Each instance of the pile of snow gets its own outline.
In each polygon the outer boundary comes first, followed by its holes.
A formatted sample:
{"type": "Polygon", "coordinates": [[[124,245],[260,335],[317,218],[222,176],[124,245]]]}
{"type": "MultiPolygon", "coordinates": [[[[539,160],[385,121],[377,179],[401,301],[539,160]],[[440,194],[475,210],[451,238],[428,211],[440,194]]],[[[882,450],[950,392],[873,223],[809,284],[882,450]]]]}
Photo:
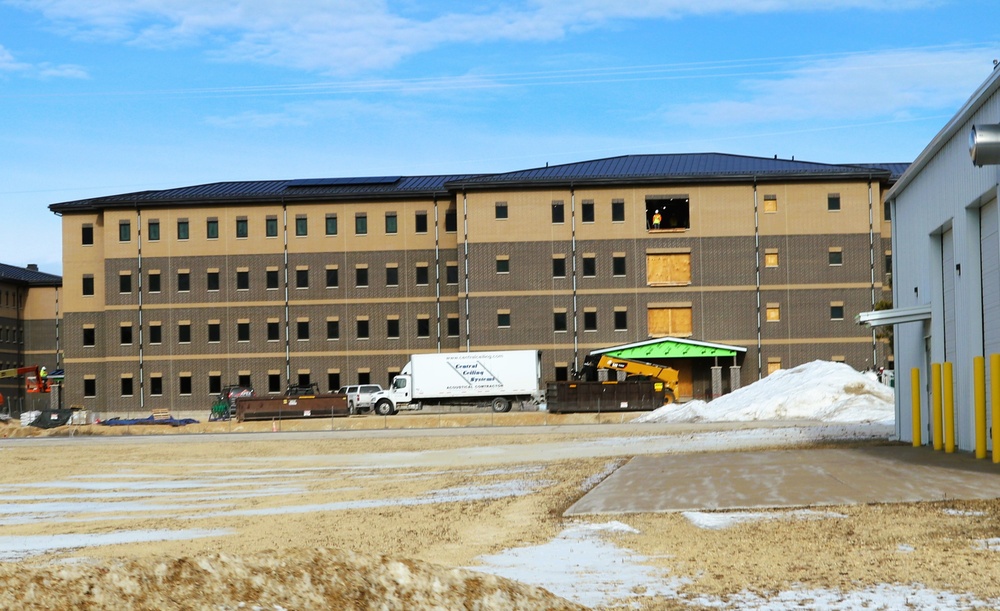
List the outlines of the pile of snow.
{"type": "Polygon", "coordinates": [[[817,360],[791,369],[776,371],[757,382],[707,403],[699,400],[665,406],[638,418],[633,422],[710,422],[776,420],[807,420],[811,421],[894,424],[894,398],[893,389],[843,363],[817,360]]]}

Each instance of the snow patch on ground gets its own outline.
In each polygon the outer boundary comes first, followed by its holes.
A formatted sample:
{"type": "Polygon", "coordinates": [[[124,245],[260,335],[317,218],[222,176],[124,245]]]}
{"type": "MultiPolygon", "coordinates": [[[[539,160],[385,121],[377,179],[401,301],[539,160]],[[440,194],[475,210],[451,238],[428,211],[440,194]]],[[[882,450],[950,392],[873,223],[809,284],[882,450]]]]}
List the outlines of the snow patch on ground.
{"type": "Polygon", "coordinates": [[[639,417],[634,422],[720,422],[774,420],[806,420],[830,422],[894,424],[894,396],[893,389],[843,363],[824,361],[814,361],[791,369],[777,371],[750,385],[708,402],[697,400],[681,404],[671,404],[639,417]]]}
{"type": "Polygon", "coordinates": [[[682,515],[697,527],[710,530],[719,530],[743,523],[773,520],[788,520],[792,519],[807,520],[816,520],[834,518],[844,518],[848,517],[840,513],[809,510],[796,510],[784,512],[682,512],[682,515]]]}

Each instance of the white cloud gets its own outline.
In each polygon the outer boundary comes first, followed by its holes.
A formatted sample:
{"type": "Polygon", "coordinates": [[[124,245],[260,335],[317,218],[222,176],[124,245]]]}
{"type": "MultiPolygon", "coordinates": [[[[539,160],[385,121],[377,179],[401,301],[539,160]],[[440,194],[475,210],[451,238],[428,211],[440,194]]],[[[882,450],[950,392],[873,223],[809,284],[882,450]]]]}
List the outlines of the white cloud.
{"type": "Polygon", "coordinates": [[[907,119],[912,112],[957,107],[992,71],[991,50],[983,49],[889,51],[802,63],[774,75],[742,79],[728,99],[703,103],[686,103],[665,108],[664,113],[670,121],[700,126],[820,120],[888,118],[907,119]]]}
{"type": "Polygon", "coordinates": [[[869,10],[903,10],[939,3],[935,0],[828,0],[820,5],[810,0],[642,0],[621,3],[602,0],[528,0],[515,4],[500,4],[497,8],[451,12],[405,5],[398,13],[384,0],[287,0],[280,2],[270,0],[105,0],[7,0],[13,6],[39,12],[66,31],[80,37],[122,41],[150,47],[167,47],[182,44],[201,44],[209,48],[214,57],[235,62],[254,62],[332,74],[351,74],[393,66],[406,57],[449,43],[477,43],[502,40],[549,40],[562,38],[567,33],[587,30],[618,20],[647,19],[676,19],[689,15],[757,13],[858,8],[869,10]]]}
{"type": "Polygon", "coordinates": [[[34,64],[18,61],[12,53],[0,44],[0,73],[17,73],[21,75],[42,78],[87,78],[88,74],[85,69],[79,66],[68,64],[61,65],[41,64],[34,64]]]}

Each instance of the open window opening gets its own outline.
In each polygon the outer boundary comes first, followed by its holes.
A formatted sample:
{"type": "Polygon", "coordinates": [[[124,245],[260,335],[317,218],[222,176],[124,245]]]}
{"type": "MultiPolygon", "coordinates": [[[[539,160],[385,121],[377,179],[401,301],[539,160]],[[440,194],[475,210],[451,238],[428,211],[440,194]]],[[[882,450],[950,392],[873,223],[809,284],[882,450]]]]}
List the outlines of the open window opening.
{"type": "Polygon", "coordinates": [[[648,197],[646,201],[646,208],[647,230],[654,231],[678,231],[690,228],[690,208],[689,197],[670,197],[660,198],[648,197]]]}

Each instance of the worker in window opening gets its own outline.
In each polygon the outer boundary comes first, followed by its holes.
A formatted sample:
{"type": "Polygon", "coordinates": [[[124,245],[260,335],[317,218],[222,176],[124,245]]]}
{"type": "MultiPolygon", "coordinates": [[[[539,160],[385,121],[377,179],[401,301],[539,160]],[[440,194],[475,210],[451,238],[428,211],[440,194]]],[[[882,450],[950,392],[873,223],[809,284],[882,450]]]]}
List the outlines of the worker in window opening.
{"type": "Polygon", "coordinates": [[[652,217],[652,225],[653,229],[659,229],[662,221],[662,217],[659,210],[655,210],[654,214],[652,217]]]}

